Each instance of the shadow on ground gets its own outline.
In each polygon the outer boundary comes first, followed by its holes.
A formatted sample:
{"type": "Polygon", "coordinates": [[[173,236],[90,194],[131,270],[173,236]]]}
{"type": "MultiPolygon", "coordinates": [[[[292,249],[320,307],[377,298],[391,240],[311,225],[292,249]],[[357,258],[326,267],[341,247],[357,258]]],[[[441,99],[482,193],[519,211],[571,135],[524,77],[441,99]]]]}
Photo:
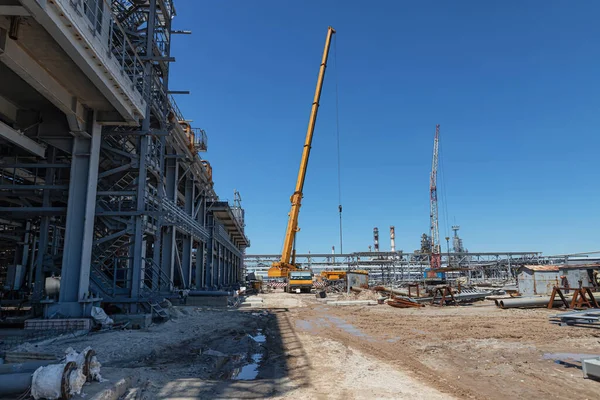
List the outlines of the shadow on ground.
{"type": "MultiPolygon", "coordinates": [[[[307,355],[293,328],[287,309],[275,309],[264,312],[241,312],[240,326],[233,329],[224,329],[219,336],[209,340],[197,339],[180,343],[176,348],[169,349],[145,360],[142,364],[156,371],[169,369],[172,376],[179,367],[172,368],[174,363],[181,363],[186,356],[195,365],[188,365],[177,378],[170,380],[159,388],[156,398],[173,400],[233,398],[238,399],[260,399],[283,395],[297,389],[310,386],[309,374],[310,366],[307,355]],[[253,362],[260,353],[260,360],[253,371],[253,362]],[[264,342],[256,340],[256,333],[264,336],[264,342]]],[[[141,366],[138,359],[137,366],[141,366]]]]}

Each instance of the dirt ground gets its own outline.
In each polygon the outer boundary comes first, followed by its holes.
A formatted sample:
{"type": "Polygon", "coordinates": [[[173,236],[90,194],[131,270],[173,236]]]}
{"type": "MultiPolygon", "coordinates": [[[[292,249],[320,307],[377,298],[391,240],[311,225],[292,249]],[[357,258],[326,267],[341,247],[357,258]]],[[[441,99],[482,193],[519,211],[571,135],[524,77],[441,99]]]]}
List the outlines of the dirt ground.
{"type": "Polygon", "coordinates": [[[80,350],[88,344],[96,349],[99,359],[112,374],[135,374],[138,378],[136,388],[129,393],[128,399],[212,399],[217,398],[334,399],[506,399],[599,398],[600,382],[583,378],[579,363],[572,361],[558,363],[553,360],[563,353],[600,355],[600,330],[583,327],[562,327],[549,323],[548,316],[557,312],[543,309],[530,310],[498,309],[490,302],[480,302],[469,306],[398,309],[386,305],[332,307],[308,294],[269,293],[261,295],[256,307],[233,310],[213,310],[182,306],[176,313],[178,318],[143,331],[116,331],[60,341],[43,347],[23,346],[23,350],[62,352],[68,345],[80,350]]]}

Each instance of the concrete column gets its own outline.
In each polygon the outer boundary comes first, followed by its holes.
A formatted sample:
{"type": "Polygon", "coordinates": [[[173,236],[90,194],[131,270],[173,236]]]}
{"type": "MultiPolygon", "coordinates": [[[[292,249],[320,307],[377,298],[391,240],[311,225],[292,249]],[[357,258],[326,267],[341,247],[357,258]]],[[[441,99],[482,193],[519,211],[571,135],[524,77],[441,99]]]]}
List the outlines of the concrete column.
{"type": "Polygon", "coordinates": [[[88,293],[91,261],[91,256],[96,198],[97,180],[101,139],[101,126],[93,121],[90,131],[91,138],[78,137],[74,138],[73,145],[72,158],[65,237],[65,244],[61,274],[61,286],[57,311],[69,316],[80,316],[84,313],[79,301],[88,293]]]}

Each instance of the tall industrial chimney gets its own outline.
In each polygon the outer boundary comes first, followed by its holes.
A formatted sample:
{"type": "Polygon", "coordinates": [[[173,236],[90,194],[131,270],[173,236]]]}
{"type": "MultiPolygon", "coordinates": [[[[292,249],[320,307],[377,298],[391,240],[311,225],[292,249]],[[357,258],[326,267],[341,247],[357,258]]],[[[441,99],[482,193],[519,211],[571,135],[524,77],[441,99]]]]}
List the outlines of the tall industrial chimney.
{"type": "Polygon", "coordinates": [[[373,230],[374,244],[374,251],[377,252],[379,251],[379,236],[378,229],[376,226],[373,230]]]}
{"type": "Polygon", "coordinates": [[[394,226],[390,226],[390,235],[391,247],[391,251],[394,252],[396,251],[395,244],[395,228],[394,226]]]}

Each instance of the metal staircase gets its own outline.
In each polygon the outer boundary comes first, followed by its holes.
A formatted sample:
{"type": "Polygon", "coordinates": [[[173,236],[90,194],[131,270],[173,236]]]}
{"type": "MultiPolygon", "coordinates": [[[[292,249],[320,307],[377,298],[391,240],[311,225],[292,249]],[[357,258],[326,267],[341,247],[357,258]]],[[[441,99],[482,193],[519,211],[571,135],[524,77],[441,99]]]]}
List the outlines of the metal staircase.
{"type": "Polygon", "coordinates": [[[162,307],[161,307],[159,303],[152,300],[149,300],[147,303],[150,308],[152,314],[157,316],[163,319],[168,319],[169,317],[169,313],[162,307]]]}

